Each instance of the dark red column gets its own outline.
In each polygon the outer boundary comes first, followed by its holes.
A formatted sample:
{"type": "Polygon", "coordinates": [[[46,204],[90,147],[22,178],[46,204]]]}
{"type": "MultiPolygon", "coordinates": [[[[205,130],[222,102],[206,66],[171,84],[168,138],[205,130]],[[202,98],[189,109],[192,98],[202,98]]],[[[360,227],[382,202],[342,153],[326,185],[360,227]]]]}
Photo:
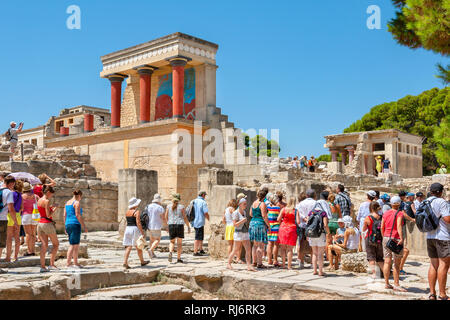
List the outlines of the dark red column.
{"type": "Polygon", "coordinates": [[[120,127],[121,107],[121,89],[122,81],[124,80],[125,76],[121,75],[113,75],[109,77],[109,79],[111,83],[111,126],[114,128],[120,127]]]}
{"type": "Polygon", "coordinates": [[[145,123],[150,122],[150,114],[151,92],[151,76],[155,68],[148,66],[144,66],[137,69],[140,76],[140,122],[145,123]]]}
{"type": "Polygon", "coordinates": [[[69,128],[67,127],[60,127],[60,135],[63,136],[68,136],[69,134],[69,128]]]}
{"type": "Polygon", "coordinates": [[[85,114],[84,117],[84,131],[87,132],[93,132],[94,130],[94,118],[93,114],[85,114]]]}
{"type": "Polygon", "coordinates": [[[175,58],[169,61],[172,67],[173,97],[172,96],[173,110],[173,118],[183,118],[184,96],[184,73],[185,65],[187,64],[187,60],[183,58],[175,58]]]}

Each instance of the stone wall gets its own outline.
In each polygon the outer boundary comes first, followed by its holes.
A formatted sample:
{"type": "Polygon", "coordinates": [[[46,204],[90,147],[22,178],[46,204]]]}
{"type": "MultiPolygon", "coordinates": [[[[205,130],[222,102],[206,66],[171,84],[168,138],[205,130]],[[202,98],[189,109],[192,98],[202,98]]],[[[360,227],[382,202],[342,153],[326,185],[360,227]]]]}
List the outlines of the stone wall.
{"type": "Polygon", "coordinates": [[[55,213],[54,218],[58,232],[64,232],[64,209],[65,203],[73,197],[72,193],[74,189],[80,189],[83,193],[81,204],[83,211],[83,217],[89,231],[105,231],[118,230],[118,184],[109,182],[102,182],[98,180],[79,179],[55,178],[57,185],[55,188],[55,193],[51,203],[59,207],[55,213]]]}

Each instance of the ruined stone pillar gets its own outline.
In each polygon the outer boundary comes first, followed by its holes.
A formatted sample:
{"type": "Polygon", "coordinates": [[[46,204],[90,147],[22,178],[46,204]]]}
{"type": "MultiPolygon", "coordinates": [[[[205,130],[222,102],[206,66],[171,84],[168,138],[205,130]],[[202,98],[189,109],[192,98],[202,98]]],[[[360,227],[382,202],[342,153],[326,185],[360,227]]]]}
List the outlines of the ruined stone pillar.
{"type": "Polygon", "coordinates": [[[187,63],[188,59],[180,56],[170,59],[170,63],[172,67],[172,75],[173,95],[172,99],[173,111],[173,118],[183,118],[184,100],[184,70],[187,63]]]}
{"type": "Polygon", "coordinates": [[[336,150],[330,150],[331,154],[332,163],[333,162],[337,162],[338,151],[336,150]]]}
{"type": "Polygon", "coordinates": [[[150,112],[151,90],[151,78],[153,71],[157,68],[147,65],[142,66],[137,68],[140,78],[140,123],[146,123],[150,122],[150,112]]]}
{"type": "Polygon", "coordinates": [[[114,128],[120,127],[121,101],[121,96],[122,82],[127,76],[119,74],[114,74],[108,77],[111,83],[111,126],[114,128]]]}
{"type": "Polygon", "coordinates": [[[353,146],[350,146],[345,148],[348,152],[349,156],[349,164],[352,163],[352,162],[354,158],[354,154],[355,150],[353,146]]]}
{"type": "Polygon", "coordinates": [[[346,151],[342,151],[344,152],[341,152],[342,161],[342,165],[345,166],[346,164],[347,156],[348,152],[346,151]]]}

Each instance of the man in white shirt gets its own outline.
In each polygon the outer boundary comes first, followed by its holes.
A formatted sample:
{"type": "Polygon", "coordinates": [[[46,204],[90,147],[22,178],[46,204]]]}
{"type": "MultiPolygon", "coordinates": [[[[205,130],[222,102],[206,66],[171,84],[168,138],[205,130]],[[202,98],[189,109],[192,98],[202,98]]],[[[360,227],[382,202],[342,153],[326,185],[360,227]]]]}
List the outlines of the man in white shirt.
{"type": "Polygon", "coordinates": [[[448,300],[446,292],[447,275],[450,264],[450,210],[448,202],[443,199],[444,186],[439,183],[433,183],[430,187],[431,197],[426,200],[432,201],[431,207],[436,217],[439,218],[439,224],[437,229],[427,233],[427,250],[430,261],[430,266],[428,276],[430,291],[429,300],[436,300],[436,288],[435,290],[436,280],[439,284],[439,300],[448,300]]]}
{"type": "MultiPolygon", "coordinates": [[[[370,215],[370,206],[371,202],[375,199],[376,195],[376,191],[370,190],[367,194],[367,200],[360,205],[356,219],[356,220],[359,224],[359,228],[362,239],[365,239],[365,235],[366,235],[368,231],[364,232],[362,232],[365,218],[370,215]]],[[[366,251],[365,242],[366,241],[362,241],[359,243],[361,243],[363,251],[366,251]]]]}
{"type": "MultiPolygon", "coordinates": [[[[14,208],[14,195],[13,191],[15,184],[15,178],[9,176],[4,179],[4,183],[0,190],[1,190],[2,202],[3,207],[0,213],[0,257],[1,257],[3,250],[6,246],[7,239],[7,235],[8,213],[11,212],[11,217],[15,226],[19,224],[16,218],[16,212],[14,208]]],[[[0,273],[6,273],[6,271],[0,269],[0,273]]]]}
{"type": "MultiPolygon", "coordinates": [[[[296,218],[297,225],[302,228],[305,228],[308,220],[309,213],[313,210],[317,203],[315,199],[316,195],[314,190],[308,189],[306,193],[307,198],[301,202],[296,206],[297,213],[296,218]]],[[[299,265],[300,269],[304,269],[304,262],[305,252],[309,245],[307,240],[299,238],[299,265]]]]}
{"type": "Polygon", "coordinates": [[[161,237],[161,232],[162,224],[164,220],[164,213],[165,213],[164,209],[161,205],[161,197],[159,194],[155,194],[152,203],[148,205],[146,209],[148,213],[149,219],[149,227],[148,225],[150,240],[150,247],[148,251],[150,258],[151,259],[156,257],[154,251],[160,243],[161,237]]]}

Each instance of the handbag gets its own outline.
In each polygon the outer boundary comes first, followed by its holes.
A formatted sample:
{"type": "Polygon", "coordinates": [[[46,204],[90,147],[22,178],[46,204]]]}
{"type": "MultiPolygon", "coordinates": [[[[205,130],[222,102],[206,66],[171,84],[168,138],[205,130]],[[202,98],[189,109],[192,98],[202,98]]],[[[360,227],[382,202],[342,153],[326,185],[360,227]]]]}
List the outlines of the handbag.
{"type": "Polygon", "coordinates": [[[386,244],[386,247],[396,254],[400,254],[400,253],[403,249],[403,245],[399,245],[395,240],[391,238],[394,227],[396,222],[396,218],[398,213],[400,210],[399,208],[396,213],[394,217],[393,225],[391,231],[389,238],[389,239],[386,244]]]}
{"type": "Polygon", "coordinates": [[[41,217],[40,218],[40,214],[38,208],[36,199],[35,198],[35,203],[33,204],[32,219],[33,221],[38,222],[39,222],[41,217]]]}

